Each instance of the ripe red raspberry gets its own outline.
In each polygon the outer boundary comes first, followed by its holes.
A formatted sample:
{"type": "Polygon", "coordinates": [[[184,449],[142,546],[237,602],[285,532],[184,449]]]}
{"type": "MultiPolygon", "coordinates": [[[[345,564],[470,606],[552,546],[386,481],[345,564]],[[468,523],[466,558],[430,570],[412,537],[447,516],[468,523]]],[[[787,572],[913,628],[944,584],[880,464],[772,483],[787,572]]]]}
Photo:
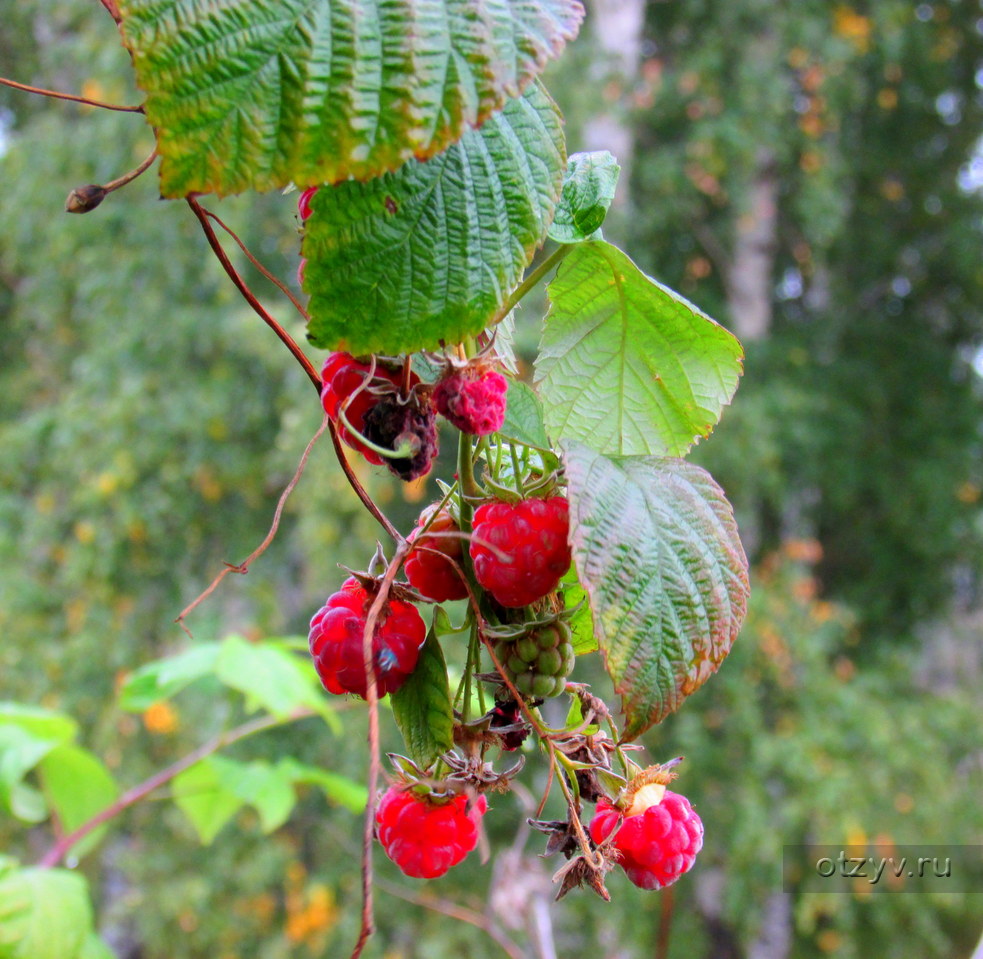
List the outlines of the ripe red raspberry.
{"type": "MultiPolygon", "coordinates": [[[[376,362],[373,377],[360,392],[356,392],[368,378],[372,368],[371,363],[358,360],[345,352],[333,352],[327,357],[322,368],[322,386],[321,399],[324,410],[337,427],[340,438],[350,447],[361,453],[367,461],[375,465],[381,465],[384,461],[382,457],[355,438],[340,421],[340,411],[344,405],[345,417],[354,429],[364,434],[365,416],[380,400],[380,391],[395,391],[400,386],[401,372],[392,370],[376,362]]],[[[420,378],[411,373],[410,386],[416,385],[420,378]]]]}
{"type": "Polygon", "coordinates": [[[500,429],[504,421],[508,383],[503,375],[493,370],[468,367],[445,376],[437,383],[434,393],[434,400],[437,410],[462,432],[473,435],[487,435],[500,429]]]}
{"type": "Polygon", "coordinates": [[[460,530],[446,509],[439,512],[424,535],[419,535],[420,529],[428,520],[432,512],[431,508],[423,512],[418,521],[418,528],[410,534],[409,539],[419,547],[426,547],[426,550],[415,549],[410,552],[404,566],[405,573],[411,585],[424,596],[437,602],[467,598],[467,588],[458,571],[461,565],[463,552],[461,539],[455,536],[434,534],[458,534],[460,530]],[[455,562],[456,566],[442,557],[448,557],[455,562]]]}
{"type": "Polygon", "coordinates": [[[442,875],[465,858],[477,845],[479,824],[487,809],[487,800],[482,794],[471,802],[469,810],[467,797],[459,794],[446,801],[438,801],[418,795],[404,787],[392,786],[385,793],[376,812],[378,837],[387,855],[405,875],[417,878],[434,878],[442,875]]]}
{"type": "MultiPolygon", "coordinates": [[[[612,843],[621,854],[620,862],[631,882],[644,889],[660,889],[673,883],[693,866],[695,857],[702,847],[704,830],[701,820],[684,796],[666,790],[662,798],[633,815],[627,813],[612,843]]],[[[608,837],[617,825],[621,812],[607,800],[600,800],[589,828],[590,834],[596,844],[608,837]]]]}
{"type": "Polygon", "coordinates": [[[313,197],[318,191],[319,187],[315,186],[308,188],[301,192],[298,201],[298,210],[301,221],[305,221],[310,216],[312,212],[310,204],[313,197]]]}
{"type": "Polygon", "coordinates": [[[477,581],[502,606],[514,608],[527,606],[554,590],[571,564],[571,551],[568,543],[569,513],[567,500],[560,495],[546,499],[531,498],[514,504],[499,501],[483,504],[475,511],[470,552],[477,581]]]}
{"type": "MultiPolygon", "coordinates": [[[[366,694],[366,680],[363,656],[363,633],[373,597],[355,578],[348,578],[339,592],[332,595],[310,621],[309,645],[319,677],[327,690],[333,694],[354,693],[364,698],[366,694]]],[[[374,672],[379,696],[396,691],[415,669],[420,651],[426,637],[426,626],[415,605],[391,598],[384,606],[375,630],[372,646],[374,672]]]]}

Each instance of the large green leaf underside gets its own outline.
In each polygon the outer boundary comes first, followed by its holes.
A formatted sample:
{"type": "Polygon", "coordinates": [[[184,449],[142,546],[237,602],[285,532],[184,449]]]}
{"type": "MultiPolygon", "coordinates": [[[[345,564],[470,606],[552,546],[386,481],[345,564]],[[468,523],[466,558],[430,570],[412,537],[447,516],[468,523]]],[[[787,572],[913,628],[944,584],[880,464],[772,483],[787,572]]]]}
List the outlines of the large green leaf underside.
{"type": "Polygon", "coordinates": [[[672,712],[718,668],[733,644],[745,615],[749,588],[747,564],[729,502],[707,472],[681,459],[655,457],[607,458],[578,443],[565,444],[574,564],[589,597],[598,644],[617,692],[621,695],[626,721],[623,739],[631,740],[672,712]]]}
{"type": "Polygon", "coordinates": [[[545,403],[547,429],[553,438],[579,440],[607,455],[684,455],[697,439],[708,436],[736,389],[742,368],[743,351],[737,339],[689,302],[641,272],[625,253],[604,241],[581,242],[567,254],[548,290],[552,306],[545,322],[536,369],[537,385],[545,403]]]}
{"type": "Polygon", "coordinates": [[[546,92],[538,83],[444,153],[424,163],[411,161],[399,170],[367,182],[348,181],[317,192],[304,234],[305,290],[311,294],[309,336],[313,345],[357,353],[396,353],[436,347],[441,339],[453,343],[482,330],[518,281],[548,229],[562,184],[565,154],[560,115],[546,92]]]}
{"type": "Polygon", "coordinates": [[[436,154],[487,119],[527,86],[576,34],[583,14],[579,0],[286,0],[119,0],[124,41],[131,53],[139,85],[146,93],[146,119],[157,130],[162,195],[176,198],[193,191],[224,194],[280,187],[292,182],[303,186],[378,176],[414,157],[423,159],[436,154]]]}

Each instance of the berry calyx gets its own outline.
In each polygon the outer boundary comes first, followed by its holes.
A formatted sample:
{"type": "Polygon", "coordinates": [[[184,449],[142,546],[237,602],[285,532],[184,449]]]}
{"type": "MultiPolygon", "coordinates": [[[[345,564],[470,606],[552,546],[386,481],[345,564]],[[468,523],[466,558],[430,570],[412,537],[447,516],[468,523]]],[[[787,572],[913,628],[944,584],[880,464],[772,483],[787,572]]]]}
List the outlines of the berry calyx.
{"type": "MultiPolygon", "coordinates": [[[[704,831],[702,822],[685,797],[666,789],[661,798],[638,812],[634,810],[642,804],[633,803],[630,810],[624,813],[607,800],[600,800],[589,828],[591,838],[598,844],[609,837],[621,821],[620,827],[613,837],[612,845],[620,854],[619,862],[632,883],[644,889],[660,889],[673,883],[693,866],[697,854],[702,848],[704,831]]],[[[634,798],[642,797],[643,793],[639,791],[634,798]]]]}
{"type": "Polygon", "coordinates": [[[502,374],[487,367],[470,365],[464,368],[451,371],[435,385],[434,400],[437,411],[462,432],[478,436],[490,434],[500,429],[504,421],[508,382],[502,374]]]}
{"type": "Polygon", "coordinates": [[[421,795],[404,786],[391,786],[382,797],[376,813],[378,837],[387,855],[405,875],[416,878],[437,878],[464,859],[477,845],[481,820],[487,810],[487,800],[482,794],[470,802],[462,793],[445,800],[421,795]]]}
{"type": "Polygon", "coordinates": [[[472,538],[469,548],[477,581],[502,607],[517,608],[527,606],[553,591],[571,564],[571,551],[567,540],[569,525],[569,510],[567,500],[560,495],[546,499],[530,498],[513,504],[499,501],[484,504],[475,511],[472,538]]]}
{"type": "Polygon", "coordinates": [[[557,621],[540,627],[513,641],[503,641],[497,645],[496,652],[505,672],[516,688],[524,697],[545,699],[559,695],[566,687],[566,679],[573,670],[575,659],[570,630],[566,623],[557,621]]]}
{"type": "MultiPolygon", "coordinates": [[[[366,414],[386,396],[395,396],[399,388],[402,373],[377,362],[373,365],[343,352],[334,352],[327,357],[322,368],[322,383],[321,402],[326,413],[335,424],[341,439],[351,448],[361,453],[367,461],[380,466],[384,461],[383,457],[354,437],[341,420],[341,410],[353,429],[364,434],[366,414]]],[[[411,373],[410,388],[419,383],[419,378],[411,373]]]]}
{"type": "MultiPolygon", "coordinates": [[[[324,687],[333,694],[354,693],[364,698],[366,694],[366,678],[363,654],[363,636],[369,610],[375,597],[354,578],[349,578],[338,592],[329,597],[325,604],[311,619],[309,645],[316,669],[324,687]]],[[[402,600],[390,599],[384,606],[375,629],[372,645],[373,670],[379,696],[396,691],[415,669],[421,648],[426,638],[426,626],[415,606],[402,600]]]]}
{"type": "Polygon", "coordinates": [[[425,597],[440,602],[466,598],[469,593],[459,571],[463,556],[462,540],[454,535],[461,533],[447,509],[443,509],[438,512],[425,533],[419,533],[432,514],[432,507],[422,513],[416,529],[408,536],[415,548],[409,553],[404,566],[404,571],[411,585],[425,597]]]}

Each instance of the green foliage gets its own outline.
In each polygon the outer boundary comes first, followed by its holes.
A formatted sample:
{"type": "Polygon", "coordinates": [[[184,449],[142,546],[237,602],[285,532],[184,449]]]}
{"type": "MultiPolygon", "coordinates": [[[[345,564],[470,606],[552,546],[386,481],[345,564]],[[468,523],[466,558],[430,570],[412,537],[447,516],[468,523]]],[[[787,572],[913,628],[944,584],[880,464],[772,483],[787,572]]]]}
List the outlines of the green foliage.
{"type": "MultiPolygon", "coordinates": [[[[69,835],[98,813],[102,812],[116,800],[119,791],[115,780],[101,760],[88,750],[69,744],[63,744],[54,749],[41,760],[38,770],[44,796],[63,833],[69,835]]],[[[100,844],[106,833],[106,826],[92,831],[71,848],[69,855],[80,858],[100,844]]]]}
{"type": "Polygon", "coordinates": [[[453,708],[445,660],[438,637],[448,633],[450,624],[446,613],[440,606],[434,609],[434,618],[415,670],[403,686],[391,695],[393,715],[405,742],[410,756],[421,768],[425,768],[440,755],[453,747],[453,708]]]}
{"type": "Polygon", "coordinates": [[[547,430],[559,440],[578,440],[607,455],[683,455],[697,438],[708,435],[737,387],[743,352],[737,340],[694,306],[640,272],[624,253],[601,240],[575,246],[563,261],[549,287],[551,307],[545,322],[536,365],[537,384],[544,400],[547,430]]]}
{"type": "Polygon", "coordinates": [[[592,608],[596,636],[616,692],[621,693],[626,722],[622,737],[632,740],[654,723],[660,722],[714,673],[730,650],[744,617],[748,591],[747,564],[730,507],[718,486],[703,469],[680,460],[643,457],[610,459],[572,442],[564,446],[574,563],[592,608]]]}
{"type": "Polygon", "coordinates": [[[312,201],[312,216],[304,223],[305,289],[311,294],[309,338],[316,346],[345,349],[356,354],[372,352],[394,353],[436,347],[440,339],[455,343],[482,330],[519,279],[546,234],[561,187],[565,155],[560,116],[551,98],[539,84],[533,84],[522,98],[513,99],[477,131],[470,131],[444,153],[426,162],[411,161],[397,171],[363,183],[351,181],[320,189],[312,201]]]}
{"type": "Polygon", "coordinates": [[[20,868],[10,857],[0,857],[0,959],[87,959],[87,950],[91,950],[92,912],[88,897],[87,883],[81,875],[60,869],[20,868]]]}
{"type": "Polygon", "coordinates": [[[590,153],[580,153],[570,156],[560,198],[549,234],[550,238],[560,243],[572,243],[591,238],[600,228],[614,197],[620,171],[617,161],[608,151],[598,151],[590,153]]]}
{"type": "Polygon", "coordinates": [[[147,93],[147,119],[157,130],[162,161],[161,185],[164,196],[181,197],[190,192],[236,193],[246,189],[265,190],[292,182],[305,185],[369,178],[440,152],[503,107],[508,97],[516,97],[577,32],[583,9],[573,0],[544,0],[518,5],[452,0],[427,4],[347,5],[329,0],[256,0],[211,9],[191,1],[122,0],[123,37],[133,56],[138,82],[147,93]]]}
{"type": "Polygon", "coordinates": [[[548,452],[552,448],[545,430],[543,404],[536,392],[529,386],[520,380],[510,380],[506,400],[507,405],[504,422],[499,432],[503,438],[521,445],[548,452]]]}

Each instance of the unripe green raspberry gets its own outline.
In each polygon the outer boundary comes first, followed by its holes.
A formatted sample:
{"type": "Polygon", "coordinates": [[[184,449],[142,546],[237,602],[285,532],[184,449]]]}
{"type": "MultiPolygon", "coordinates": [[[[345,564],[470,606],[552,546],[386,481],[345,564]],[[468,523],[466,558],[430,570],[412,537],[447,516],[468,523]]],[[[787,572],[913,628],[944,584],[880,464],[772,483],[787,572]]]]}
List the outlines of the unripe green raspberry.
{"type": "Polygon", "coordinates": [[[540,654],[541,650],[534,637],[527,636],[517,641],[514,646],[514,655],[525,664],[530,665],[534,664],[537,660],[540,654]]]}

